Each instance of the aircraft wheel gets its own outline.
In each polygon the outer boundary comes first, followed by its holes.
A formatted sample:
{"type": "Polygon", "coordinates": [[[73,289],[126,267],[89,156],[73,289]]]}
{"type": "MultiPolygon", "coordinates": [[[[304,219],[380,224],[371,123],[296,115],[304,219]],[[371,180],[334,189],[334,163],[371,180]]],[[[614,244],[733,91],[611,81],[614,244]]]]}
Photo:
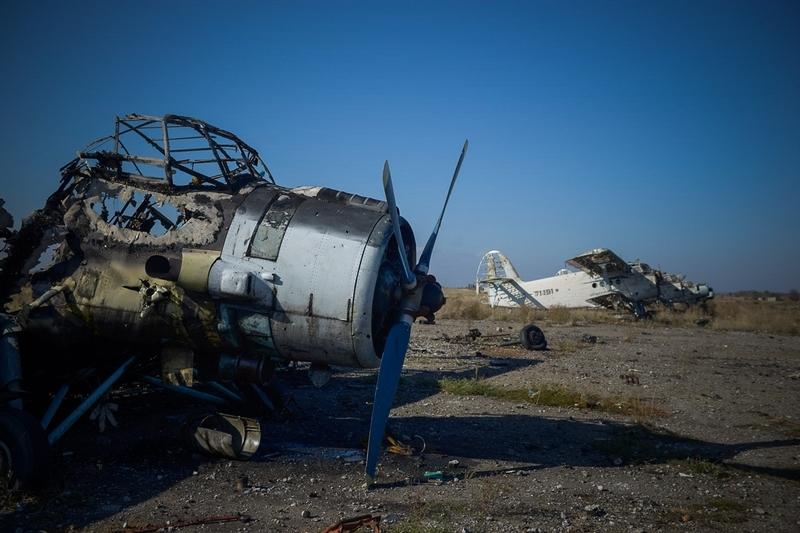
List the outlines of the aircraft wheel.
{"type": "Polygon", "coordinates": [[[28,413],[19,409],[4,406],[0,411],[0,485],[10,490],[27,490],[35,487],[44,481],[49,469],[51,455],[49,442],[43,428],[38,420],[28,413]]]}
{"type": "Polygon", "coordinates": [[[533,324],[529,324],[522,329],[520,333],[520,339],[522,344],[526,349],[539,351],[547,349],[547,342],[543,332],[540,328],[533,324]]]}

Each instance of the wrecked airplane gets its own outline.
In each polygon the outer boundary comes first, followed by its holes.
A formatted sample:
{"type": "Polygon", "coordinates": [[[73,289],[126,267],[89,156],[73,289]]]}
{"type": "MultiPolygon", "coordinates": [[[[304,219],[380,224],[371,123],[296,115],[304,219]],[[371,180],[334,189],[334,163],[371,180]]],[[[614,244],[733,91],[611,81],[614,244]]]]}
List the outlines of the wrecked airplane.
{"type": "Polygon", "coordinates": [[[434,245],[467,148],[465,142],[437,222],[418,261],[414,232],[397,210],[388,163],[382,172],[386,202],[322,187],[287,188],[278,185],[257,151],[233,134],[192,117],[128,115],[116,119],[113,134],[92,142],[61,170],[60,185],[41,208],[25,219],[17,232],[3,216],[4,253],[0,282],[3,330],[0,340],[0,469],[13,487],[34,485],[46,473],[49,449],[87,412],[114,423],[112,411],[99,408],[107,392],[124,376],[227,409],[274,410],[282,400],[271,383],[278,361],[311,361],[310,378],[320,386],[330,375],[330,365],[379,368],[365,471],[374,477],[385,428],[408,345],[411,325],[418,316],[432,318],[445,302],[441,286],[428,271],[434,245]]]}
{"type": "Polygon", "coordinates": [[[669,307],[679,304],[688,305],[700,303],[713,298],[713,290],[706,284],[695,284],[684,280],[681,276],[665,273],[639,261],[628,263],[610,250],[601,248],[591,250],[568,260],[567,264],[577,270],[561,269],[552,277],[529,281],[522,281],[514,267],[505,255],[495,250],[485,253],[479,265],[476,278],[476,292],[486,292],[491,307],[518,307],[525,306],[543,309],[554,307],[578,308],[597,307],[628,310],[640,318],[647,315],[646,305],[658,302],[669,307]]]}

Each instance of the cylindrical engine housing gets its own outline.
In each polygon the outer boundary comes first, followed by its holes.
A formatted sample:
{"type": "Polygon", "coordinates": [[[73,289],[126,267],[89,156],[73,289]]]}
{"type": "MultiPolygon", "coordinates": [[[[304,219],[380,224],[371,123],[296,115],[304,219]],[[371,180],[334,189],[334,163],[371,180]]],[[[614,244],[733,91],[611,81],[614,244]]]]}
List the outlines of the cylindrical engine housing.
{"type": "MultiPolygon", "coordinates": [[[[239,330],[251,340],[268,336],[277,355],[290,359],[360,367],[377,367],[383,345],[383,324],[393,300],[391,296],[399,280],[399,260],[385,203],[325,189],[285,189],[265,185],[254,190],[239,207],[229,228],[220,259],[212,268],[209,277],[209,289],[223,304],[237,310],[239,330]],[[250,300],[237,303],[235,290],[245,282],[236,282],[234,272],[250,272],[250,300]],[[246,325],[241,322],[242,311],[250,309],[246,325]],[[376,290],[383,296],[376,302],[376,290]]],[[[413,265],[415,247],[413,233],[404,220],[402,227],[410,261],[413,265]]]]}

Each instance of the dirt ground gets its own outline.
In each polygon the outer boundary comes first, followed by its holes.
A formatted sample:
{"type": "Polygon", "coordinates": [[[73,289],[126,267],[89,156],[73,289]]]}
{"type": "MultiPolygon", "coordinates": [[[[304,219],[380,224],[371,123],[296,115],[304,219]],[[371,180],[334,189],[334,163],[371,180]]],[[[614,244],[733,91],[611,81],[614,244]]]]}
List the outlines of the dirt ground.
{"type": "Polygon", "coordinates": [[[411,456],[384,454],[375,487],[366,489],[361,451],[367,435],[375,372],[338,370],[325,388],[312,388],[303,366],[282,371],[281,378],[296,405],[296,415],[288,421],[264,421],[261,448],[256,458],[245,463],[194,455],[180,438],[181,425],[202,407],[155,391],[128,388],[116,393],[120,426],[100,434],[89,421],[82,421],[59,446],[50,484],[42,493],[23,497],[5,495],[0,531],[63,530],[114,531],[169,527],[214,516],[241,515],[235,522],[181,527],[182,531],[319,531],[342,518],[369,513],[381,516],[384,531],[641,531],[705,530],[796,531],[800,529],[800,337],[717,331],[700,327],[675,328],[653,323],[545,326],[550,349],[539,353],[501,344],[507,332],[513,339],[522,323],[444,319],[433,325],[416,325],[390,424],[393,435],[425,452],[411,456]],[[555,406],[537,404],[537,391],[545,385],[632,405],[656,407],[619,413],[587,404],[555,406]],[[441,391],[439,380],[446,378],[473,380],[477,377],[499,394],[466,396],[441,391]],[[529,402],[503,399],[502,391],[529,390],[529,402]],[[425,480],[425,472],[442,471],[442,480],[425,480]],[[476,327],[484,334],[472,342],[465,334],[476,327]]]}

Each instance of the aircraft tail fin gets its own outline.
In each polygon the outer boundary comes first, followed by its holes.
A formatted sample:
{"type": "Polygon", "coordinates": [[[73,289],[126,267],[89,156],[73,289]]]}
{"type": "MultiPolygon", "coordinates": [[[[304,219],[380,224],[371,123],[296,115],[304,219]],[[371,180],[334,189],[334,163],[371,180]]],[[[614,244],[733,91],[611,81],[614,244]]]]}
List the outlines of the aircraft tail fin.
{"type": "Polygon", "coordinates": [[[493,282],[499,282],[511,280],[519,282],[520,281],[519,275],[509,259],[499,251],[493,250],[486,253],[479,264],[476,277],[476,292],[480,292],[481,289],[485,288],[493,282]]]}

